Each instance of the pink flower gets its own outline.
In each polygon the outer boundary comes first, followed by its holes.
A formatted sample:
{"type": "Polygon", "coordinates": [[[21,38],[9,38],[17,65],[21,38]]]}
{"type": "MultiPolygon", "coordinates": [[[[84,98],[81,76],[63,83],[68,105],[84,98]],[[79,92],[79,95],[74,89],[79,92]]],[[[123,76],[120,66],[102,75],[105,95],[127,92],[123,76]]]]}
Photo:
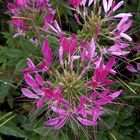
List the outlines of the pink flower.
{"type": "Polygon", "coordinates": [[[95,45],[94,38],[92,38],[90,43],[88,47],[89,60],[90,59],[92,59],[95,54],[95,50],[96,46],[95,45]]]}
{"type": "Polygon", "coordinates": [[[62,33],[62,31],[57,21],[55,19],[52,26],[49,22],[45,21],[44,20],[45,24],[45,28],[51,29],[54,33],[55,32],[61,39],[62,33]]]}
{"type": "Polygon", "coordinates": [[[22,88],[21,90],[24,96],[25,96],[32,99],[36,99],[37,107],[38,108],[42,107],[42,105],[44,101],[44,95],[42,94],[43,95],[36,93],[35,95],[33,92],[26,88],[22,88]]]}
{"type": "Polygon", "coordinates": [[[77,8],[83,0],[70,0],[70,2],[74,8],[77,8]]]}
{"type": "Polygon", "coordinates": [[[17,14],[17,12],[16,8],[14,4],[8,3],[8,5],[7,6],[9,11],[15,15],[17,14]]]}
{"type": "Polygon", "coordinates": [[[48,27],[48,24],[52,24],[54,19],[55,13],[55,11],[52,11],[52,12],[44,16],[44,26],[47,27],[48,27]]]}
{"type": "Polygon", "coordinates": [[[13,18],[12,21],[13,25],[19,29],[17,30],[22,30],[22,33],[25,29],[25,21],[17,18],[13,18]]]}
{"type": "Polygon", "coordinates": [[[107,0],[109,1],[105,0],[102,0],[103,6],[105,13],[108,13],[111,9],[113,13],[114,12],[121,7],[124,3],[124,1],[120,1],[118,4],[114,5],[115,1],[114,3],[114,0],[107,0]]]}
{"type": "Polygon", "coordinates": [[[116,43],[108,49],[107,50],[108,52],[112,54],[117,56],[126,55],[130,52],[128,51],[122,50],[125,48],[129,46],[129,44],[127,43],[121,43],[120,41],[116,41],[116,43]]]}
{"type": "Polygon", "coordinates": [[[68,53],[73,54],[77,45],[77,40],[78,42],[77,37],[77,36],[73,34],[71,37],[71,43],[70,40],[65,37],[62,37],[60,41],[60,44],[63,48],[66,53],[68,53]]]}
{"type": "Polygon", "coordinates": [[[138,64],[135,66],[131,65],[131,64],[126,67],[128,71],[129,70],[131,72],[139,72],[140,70],[140,63],[136,63],[138,64]]]}
{"type": "Polygon", "coordinates": [[[21,7],[26,6],[27,2],[28,3],[30,2],[27,0],[14,0],[14,2],[17,7],[21,7]]]}
{"type": "Polygon", "coordinates": [[[125,33],[123,32],[125,32],[131,27],[132,23],[132,21],[130,20],[128,20],[128,16],[124,16],[121,20],[117,26],[117,27],[114,31],[115,35],[115,39],[116,38],[120,37],[125,39],[129,41],[132,41],[132,38],[128,35],[125,33]]]}
{"type": "Polygon", "coordinates": [[[50,46],[49,48],[49,43],[47,37],[43,43],[42,50],[43,55],[45,59],[45,62],[44,62],[46,69],[49,69],[52,59],[52,52],[50,46]]]}
{"type": "Polygon", "coordinates": [[[82,60],[92,60],[93,57],[95,57],[97,53],[95,51],[96,47],[95,44],[94,39],[93,37],[88,45],[87,46],[87,42],[82,42],[81,45],[82,50],[81,54],[82,60]]]}
{"type": "Polygon", "coordinates": [[[94,72],[94,75],[92,81],[93,88],[95,88],[99,86],[102,86],[107,85],[113,83],[113,81],[111,80],[106,79],[107,75],[111,72],[112,68],[115,63],[115,59],[113,56],[109,61],[107,65],[105,67],[103,64],[103,60],[102,59],[100,60],[98,66],[97,64],[96,68],[94,72]]]}

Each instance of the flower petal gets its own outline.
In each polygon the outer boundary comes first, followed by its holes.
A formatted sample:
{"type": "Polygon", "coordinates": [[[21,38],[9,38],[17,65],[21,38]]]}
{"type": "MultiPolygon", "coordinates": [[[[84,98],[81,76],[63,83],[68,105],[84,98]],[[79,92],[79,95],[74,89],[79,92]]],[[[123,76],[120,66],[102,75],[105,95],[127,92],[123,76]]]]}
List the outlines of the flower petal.
{"type": "Polygon", "coordinates": [[[39,99],[39,97],[31,92],[31,91],[26,88],[22,88],[21,90],[24,95],[29,98],[39,99]]]}
{"type": "Polygon", "coordinates": [[[103,2],[102,0],[103,6],[105,13],[107,13],[107,0],[103,0],[103,2]]]}
{"type": "Polygon", "coordinates": [[[55,129],[59,129],[64,126],[67,120],[67,116],[63,116],[62,120],[53,128],[55,129]]]}
{"type": "Polygon", "coordinates": [[[115,92],[108,96],[112,97],[112,99],[115,99],[116,98],[121,94],[123,90],[120,90],[115,92]]]}
{"type": "Polygon", "coordinates": [[[43,99],[39,99],[37,102],[37,108],[43,107],[42,106],[42,105],[44,101],[43,99]]]}
{"type": "Polygon", "coordinates": [[[96,123],[92,121],[81,117],[76,117],[78,118],[76,119],[84,125],[91,126],[96,125],[96,123]]]}
{"type": "Polygon", "coordinates": [[[112,97],[111,96],[107,96],[103,98],[96,101],[96,104],[99,105],[104,105],[110,103],[110,102],[112,99],[112,97]]]}
{"type": "Polygon", "coordinates": [[[29,73],[25,73],[24,75],[24,79],[29,86],[34,87],[38,87],[38,85],[31,75],[29,73]]]}
{"type": "Polygon", "coordinates": [[[46,62],[47,67],[49,67],[51,63],[52,57],[52,53],[50,48],[49,47],[49,42],[47,38],[46,38],[44,42],[43,41],[42,52],[46,61],[46,62]]]}
{"type": "Polygon", "coordinates": [[[42,86],[43,84],[43,79],[38,73],[34,76],[36,77],[36,82],[37,80],[38,84],[42,86]]]}
{"type": "Polygon", "coordinates": [[[113,13],[114,12],[121,7],[124,3],[124,1],[120,1],[113,9],[113,13]]]}
{"type": "Polygon", "coordinates": [[[88,47],[88,51],[89,57],[91,60],[94,55],[95,49],[96,48],[95,45],[94,38],[92,38],[90,43],[88,47]]]}
{"type": "Polygon", "coordinates": [[[56,117],[56,118],[51,119],[44,122],[45,125],[53,125],[57,124],[60,120],[61,118],[60,117],[56,117]]]}

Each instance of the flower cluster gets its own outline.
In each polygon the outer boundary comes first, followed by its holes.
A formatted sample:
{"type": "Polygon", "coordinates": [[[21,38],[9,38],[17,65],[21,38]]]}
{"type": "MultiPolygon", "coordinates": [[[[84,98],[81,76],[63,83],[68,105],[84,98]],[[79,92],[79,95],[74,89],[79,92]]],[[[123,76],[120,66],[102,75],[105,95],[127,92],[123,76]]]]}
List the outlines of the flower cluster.
{"type": "MultiPolygon", "coordinates": [[[[74,15],[75,19],[79,25],[83,27],[78,33],[78,35],[73,34],[69,37],[64,34],[63,33],[57,22],[54,18],[55,11],[50,5],[48,0],[36,0],[32,1],[28,0],[15,0],[13,4],[9,3],[8,7],[10,11],[14,16],[12,20],[13,24],[20,30],[24,31],[28,23],[28,19],[33,19],[31,23],[36,23],[34,16],[40,14],[43,18],[43,28],[48,29],[56,33],[59,41],[59,52],[54,56],[47,37],[46,36],[41,48],[44,59],[40,61],[36,66],[29,58],[27,62],[28,68],[24,69],[24,79],[28,87],[22,89],[22,93],[27,97],[35,100],[37,108],[40,108],[45,105],[47,106],[46,111],[51,114],[47,116],[47,120],[43,123],[48,126],[51,126],[55,129],[59,129],[64,126],[67,121],[74,121],[77,125],[94,126],[99,123],[100,118],[105,112],[104,106],[108,104],[114,104],[116,99],[122,92],[122,90],[112,91],[109,86],[114,83],[113,79],[108,78],[117,73],[113,68],[115,64],[116,60],[115,56],[121,56],[130,53],[126,49],[132,40],[130,36],[125,33],[131,26],[132,22],[130,18],[132,15],[129,13],[121,13],[114,15],[114,13],[124,4],[124,0],[117,3],[113,0],[102,0],[100,3],[96,0],[70,0],[70,2],[76,12],[74,15]],[[113,55],[107,64],[104,57],[106,54],[113,55]],[[94,8],[93,11],[87,8],[94,8]],[[111,44],[107,44],[109,40],[111,44]],[[30,15],[27,13],[34,13],[30,15]]],[[[37,25],[33,24],[35,30],[37,25]]]]}
{"type": "Polygon", "coordinates": [[[80,33],[80,37],[81,35],[83,40],[88,34],[90,38],[91,37],[90,34],[95,38],[97,43],[101,43],[97,45],[100,47],[101,53],[106,54],[112,54],[118,56],[125,55],[129,53],[129,51],[123,50],[129,46],[132,39],[126,32],[131,26],[132,24],[132,20],[129,18],[132,16],[131,13],[123,13],[115,14],[115,13],[124,3],[124,1],[119,1],[121,2],[117,3],[113,0],[102,0],[102,6],[97,6],[101,4],[96,0],[89,0],[88,4],[87,5],[87,0],[83,0],[79,1],[71,0],[71,3],[77,12],[78,13],[74,15],[76,20],[79,25],[83,26],[83,28],[81,32],[80,33]],[[102,38],[103,38],[112,42],[112,46],[109,47],[109,48],[104,45],[102,45],[102,38]],[[88,8],[93,4],[94,10],[89,12],[88,8]],[[83,19],[84,24],[81,23],[79,19],[79,17],[83,19]],[[104,46],[106,47],[101,47],[104,46]],[[81,7],[82,5],[82,9],[81,7]]]}
{"type": "Polygon", "coordinates": [[[108,85],[113,83],[113,80],[109,80],[108,77],[109,73],[114,75],[116,72],[112,68],[115,63],[115,58],[113,57],[109,60],[108,64],[104,65],[102,57],[98,57],[95,52],[96,49],[93,37],[89,44],[87,43],[88,52],[84,54],[83,51],[84,50],[83,46],[78,44],[76,35],[72,35],[71,39],[65,38],[67,37],[62,37],[60,41],[59,56],[58,56],[60,61],[58,63],[62,66],[54,71],[53,70],[54,64],[52,67],[51,64],[53,59],[52,57],[52,53],[47,37],[42,46],[42,53],[45,59],[36,66],[33,63],[29,58],[28,61],[28,67],[24,71],[24,78],[29,88],[22,88],[22,92],[25,96],[29,98],[36,99],[38,108],[42,107],[44,104],[48,106],[47,109],[53,111],[51,118],[49,120],[45,121],[45,125],[51,125],[56,129],[60,129],[68,120],[72,120],[78,123],[89,126],[97,125],[98,123],[97,119],[104,113],[104,105],[113,103],[113,100],[121,94],[122,90],[116,91],[112,93],[108,85]],[[47,73],[48,76],[46,80],[42,77],[47,73]],[[92,74],[92,78],[88,78],[88,73],[92,74]]]}
{"type": "Polygon", "coordinates": [[[17,28],[17,32],[16,36],[19,35],[24,34],[25,31],[30,31],[31,29],[35,31],[37,30],[36,27],[41,27],[42,25],[44,29],[48,28],[48,27],[47,23],[52,24],[53,24],[54,17],[55,15],[55,11],[51,5],[49,4],[49,0],[14,0],[14,3],[8,3],[8,6],[7,6],[10,12],[13,16],[12,17],[12,24],[17,28]],[[41,21],[41,26],[40,24],[41,21]]]}

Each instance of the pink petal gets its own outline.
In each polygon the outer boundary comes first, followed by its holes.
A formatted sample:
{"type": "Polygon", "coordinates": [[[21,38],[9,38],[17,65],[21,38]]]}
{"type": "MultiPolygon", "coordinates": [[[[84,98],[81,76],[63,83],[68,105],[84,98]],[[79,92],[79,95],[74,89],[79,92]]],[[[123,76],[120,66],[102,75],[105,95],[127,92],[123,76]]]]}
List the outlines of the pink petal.
{"type": "Polygon", "coordinates": [[[98,81],[101,82],[105,79],[108,74],[108,71],[106,69],[101,71],[99,76],[98,77],[98,81]]]}
{"type": "Polygon", "coordinates": [[[80,4],[81,1],[82,3],[82,0],[70,0],[70,2],[74,8],[77,8],[80,4]]]}
{"type": "Polygon", "coordinates": [[[121,31],[122,31],[122,29],[125,23],[128,19],[128,16],[124,16],[121,20],[117,26],[118,30],[121,31]]]}
{"type": "Polygon", "coordinates": [[[89,58],[88,53],[85,48],[84,48],[81,53],[82,60],[85,61],[83,60],[88,60],[89,58]]]}
{"type": "Polygon", "coordinates": [[[43,90],[41,89],[39,88],[41,87],[32,87],[33,90],[39,95],[44,96],[45,94],[43,90]]]}
{"type": "Polygon", "coordinates": [[[69,54],[69,48],[70,44],[69,40],[65,37],[63,37],[60,43],[61,43],[61,45],[67,54],[68,52],[69,54]]]}
{"type": "Polygon", "coordinates": [[[14,14],[16,14],[16,9],[14,5],[10,3],[8,3],[7,8],[8,6],[8,10],[14,14]]]}
{"type": "Polygon", "coordinates": [[[42,105],[44,101],[43,99],[39,99],[37,102],[37,108],[43,107],[42,106],[42,105]]]}
{"type": "Polygon", "coordinates": [[[115,63],[115,57],[111,57],[111,58],[106,66],[106,70],[109,71],[111,70],[115,63]]]}
{"type": "Polygon", "coordinates": [[[35,73],[39,70],[36,68],[25,68],[23,71],[23,73],[26,73],[35,72],[35,73]]]}
{"type": "Polygon", "coordinates": [[[86,118],[78,117],[77,116],[77,120],[80,122],[84,125],[91,126],[96,125],[96,123],[90,120],[84,119],[86,118]]]}
{"type": "Polygon", "coordinates": [[[112,97],[107,96],[103,98],[96,101],[96,104],[99,105],[104,105],[110,103],[110,102],[112,99],[112,97]]]}
{"type": "Polygon", "coordinates": [[[113,82],[113,80],[106,80],[106,79],[102,81],[102,85],[106,85],[114,83],[113,82]]]}
{"type": "Polygon", "coordinates": [[[132,21],[130,20],[127,24],[123,26],[122,32],[126,32],[131,26],[132,25],[132,21]]]}
{"type": "Polygon", "coordinates": [[[49,24],[50,23],[53,21],[55,15],[55,11],[51,13],[50,13],[44,17],[44,21],[46,24],[46,20],[49,24]]]}
{"type": "Polygon", "coordinates": [[[60,120],[62,118],[58,117],[55,117],[57,118],[54,118],[44,122],[45,125],[53,125],[57,124],[60,120]]]}
{"type": "Polygon", "coordinates": [[[51,63],[52,57],[52,53],[50,48],[49,47],[49,42],[47,38],[46,38],[44,42],[43,41],[42,52],[46,61],[46,65],[49,67],[51,63]]]}
{"type": "Polygon", "coordinates": [[[54,98],[54,95],[52,90],[48,88],[44,88],[43,90],[45,93],[45,97],[50,98],[54,98]]]}
{"type": "Polygon", "coordinates": [[[82,0],[80,3],[80,5],[83,5],[85,7],[87,0],[82,0]]]}
{"type": "Polygon", "coordinates": [[[76,60],[80,59],[81,56],[75,55],[71,57],[72,60],[76,60]]]}
{"type": "Polygon", "coordinates": [[[117,91],[113,93],[110,95],[109,96],[113,98],[111,99],[115,99],[116,98],[120,95],[123,90],[118,90],[120,91],[117,91]]]}
{"type": "Polygon", "coordinates": [[[76,45],[77,45],[77,37],[74,35],[72,35],[72,42],[69,47],[69,51],[70,53],[74,53],[76,45]]]}
{"type": "Polygon", "coordinates": [[[114,12],[121,7],[124,3],[124,1],[120,1],[113,9],[113,13],[114,12]]]}
{"type": "Polygon", "coordinates": [[[51,109],[55,112],[61,114],[66,114],[66,110],[64,109],[59,108],[55,106],[52,106],[51,109]]]}
{"type": "Polygon", "coordinates": [[[60,33],[50,24],[46,21],[45,24],[46,27],[49,28],[58,34],[60,33]]]}
{"type": "Polygon", "coordinates": [[[13,25],[19,28],[21,27],[22,29],[24,25],[24,21],[17,18],[13,18],[12,21],[13,25]]]}
{"type": "Polygon", "coordinates": [[[58,23],[55,19],[54,21],[54,25],[57,30],[61,35],[62,33],[62,31],[59,25],[58,24],[58,23]]]}
{"type": "Polygon", "coordinates": [[[114,0],[108,0],[108,6],[107,11],[109,11],[112,5],[113,1],[114,0]]]}
{"type": "Polygon", "coordinates": [[[45,82],[51,87],[53,87],[54,86],[52,82],[48,81],[45,82]]]}
{"type": "Polygon", "coordinates": [[[117,56],[126,55],[131,52],[127,51],[124,51],[120,50],[119,51],[115,51],[109,52],[112,54],[117,56]]]}
{"type": "Polygon", "coordinates": [[[35,76],[36,78],[36,82],[37,80],[38,84],[42,86],[44,81],[43,82],[43,78],[37,73],[35,76]]]}
{"type": "Polygon", "coordinates": [[[96,97],[99,93],[97,92],[93,92],[90,97],[90,100],[92,100],[96,98],[96,97]]]}
{"type": "Polygon", "coordinates": [[[94,55],[95,49],[96,48],[95,45],[94,38],[92,38],[90,43],[88,47],[88,51],[89,57],[91,60],[94,55]]]}
{"type": "Polygon", "coordinates": [[[67,116],[64,116],[60,122],[58,122],[54,128],[55,129],[59,129],[64,126],[67,120],[67,116]]]}
{"type": "Polygon", "coordinates": [[[59,60],[62,67],[64,63],[63,62],[63,48],[64,47],[60,46],[59,51],[59,60]]]}
{"type": "Polygon", "coordinates": [[[70,105],[68,101],[62,98],[63,99],[60,99],[59,103],[67,107],[70,107],[70,105]]]}
{"type": "Polygon", "coordinates": [[[34,87],[38,87],[38,85],[31,75],[29,73],[25,73],[24,75],[24,79],[29,86],[34,87]]]}
{"type": "Polygon", "coordinates": [[[17,6],[20,7],[25,6],[26,2],[25,0],[17,0],[15,1],[17,6]]]}
{"type": "Polygon", "coordinates": [[[103,6],[105,13],[107,13],[107,0],[103,0],[103,2],[102,0],[103,6]]]}
{"type": "Polygon", "coordinates": [[[133,72],[137,72],[137,70],[133,65],[129,65],[126,67],[129,71],[133,72]]]}
{"type": "Polygon", "coordinates": [[[24,95],[29,98],[39,99],[39,97],[31,92],[31,91],[26,88],[22,88],[21,90],[24,95]]]}
{"type": "Polygon", "coordinates": [[[31,59],[27,58],[27,63],[30,69],[31,68],[35,68],[35,66],[31,59]]]}
{"type": "Polygon", "coordinates": [[[78,15],[74,14],[74,17],[76,21],[78,24],[78,25],[82,25],[82,24],[79,19],[78,15]]]}
{"type": "Polygon", "coordinates": [[[89,0],[88,5],[89,6],[94,2],[92,1],[96,1],[94,0],[89,0]]]}
{"type": "Polygon", "coordinates": [[[109,93],[110,89],[110,87],[108,87],[100,94],[99,95],[101,98],[105,96],[109,93]]]}
{"type": "Polygon", "coordinates": [[[97,124],[98,112],[94,109],[93,108],[92,114],[92,118],[93,122],[95,122],[97,124]]]}
{"type": "Polygon", "coordinates": [[[123,18],[124,16],[131,17],[133,15],[130,13],[122,13],[115,15],[114,18],[123,18]]]}
{"type": "Polygon", "coordinates": [[[108,49],[108,51],[113,52],[117,51],[120,47],[118,44],[116,44],[112,46],[108,49]]]}
{"type": "Polygon", "coordinates": [[[132,38],[126,34],[124,33],[120,33],[120,37],[121,37],[131,42],[132,40],[132,38]]]}

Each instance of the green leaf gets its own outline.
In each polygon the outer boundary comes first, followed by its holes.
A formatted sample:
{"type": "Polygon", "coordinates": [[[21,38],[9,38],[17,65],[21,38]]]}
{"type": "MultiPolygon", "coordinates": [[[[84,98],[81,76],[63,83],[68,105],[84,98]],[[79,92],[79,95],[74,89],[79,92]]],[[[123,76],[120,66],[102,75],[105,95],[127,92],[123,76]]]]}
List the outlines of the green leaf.
{"type": "Polygon", "coordinates": [[[49,129],[48,128],[44,126],[45,127],[39,127],[35,129],[32,130],[42,136],[47,136],[49,131],[49,129]]]}
{"type": "Polygon", "coordinates": [[[26,61],[28,61],[24,58],[25,59],[22,59],[16,64],[15,71],[19,71],[23,70],[26,66],[26,61]]]}
{"type": "Polygon", "coordinates": [[[8,57],[13,58],[18,58],[25,57],[25,55],[22,50],[18,49],[13,49],[13,48],[9,50],[8,49],[6,53],[8,57]]]}
{"type": "Polygon", "coordinates": [[[8,123],[10,124],[6,124],[5,126],[0,126],[0,133],[3,134],[7,135],[10,136],[8,135],[18,137],[25,138],[25,134],[16,126],[12,123],[8,123]]]}
{"type": "Polygon", "coordinates": [[[98,134],[96,138],[98,139],[96,140],[108,140],[108,139],[105,135],[101,134],[98,134]]]}
{"type": "Polygon", "coordinates": [[[0,102],[3,103],[5,98],[8,94],[9,92],[10,87],[5,81],[4,83],[0,82],[0,102]]]}
{"type": "Polygon", "coordinates": [[[0,121],[0,127],[4,125],[16,116],[15,114],[14,116],[12,112],[10,112],[6,114],[3,116],[1,116],[0,121]]]}

